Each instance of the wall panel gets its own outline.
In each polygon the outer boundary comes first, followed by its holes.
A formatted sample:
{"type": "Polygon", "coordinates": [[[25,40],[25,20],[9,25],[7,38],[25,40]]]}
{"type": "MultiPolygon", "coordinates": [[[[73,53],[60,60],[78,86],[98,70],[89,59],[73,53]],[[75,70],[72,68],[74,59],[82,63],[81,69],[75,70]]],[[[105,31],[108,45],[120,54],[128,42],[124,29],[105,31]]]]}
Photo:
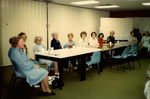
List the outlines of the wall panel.
{"type": "MultiPolygon", "coordinates": [[[[43,43],[46,47],[47,45],[47,39],[46,18],[46,3],[42,2],[38,2],[29,0],[1,0],[0,6],[1,16],[0,18],[1,22],[1,28],[0,26],[1,32],[0,38],[1,40],[1,44],[0,42],[1,49],[0,53],[3,53],[0,57],[1,61],[0,60],[0,65],[5,66],[9,65],[11,64],[7,55],[10,45],[8,42],[10,37],[15,36],[17,36],[19,32],[24,32],[26,33],[28,38],[27,39],[26,44],[28,47],[29,57],[34,58],[33,50],[33,46],[35,45],[33,41],[35,36],[42,36],[43,38],[42,44],[43,43]]],[[[88,39],[90,36],[90,32],[94,31],[98,32],[99,26],[99,21],[100,17],[109,17],[109,12],[94,10],[80,8],[67,6],[53,4],[49,4],[49,22],[50,26],[49,31],[49,43],[52,38],[50,34],[53,32],[59,32],[59,38],[62,45],[67,41],[67,33],[71,32],[74,33],[74,39],[77,44],[78,44],[78,40],[80,37],[79,35],[81,31],[86,31],[88,34],[88,39]]]]}
{"type": "MultiPolygon", "coordinates": [[[[62,45],[64,45],[67,40],[67,34],[71,32],[74,34],[74,40],[76,43],[76,45],[78,45],[79,37],[80,39],[80,34],[82,31],[86,31],[88,34],[87,38],[89,39],[90,37],[91,32],[95,31],[96,32],[98,33],[99,29],[99,18],[102,17],[107,17],[109,16],[109,12],[100,11],[96,10],[85,9],[81,8],[66,6],[53,4],[49,4],[49,24],[50,22],[49,34],[51,34],[53,32],[58,32],[59,34],[59,39],[62,45]]],[[[49,37],[51,41],[52,38],[53,37],[49,37]]]]}
{"type": "MultiPolygon", "coordinates": [[[[1,58],[2,62],[0,64],[3,66],[10,65],[10,62],[7,55],[8,51],[10,47],[9,40],[9,38],[13,36],[17,36],[20,32],[24,32],[26,33],[28,38],[27,39],[26,45],[28,46],[29,57],[34,57],[33,50],[33,46],[35,45],[33,41],[34,41],[34,37],[40,35],[38,36],[43,36],[43,39],[46,39],[46,25],[45,27],[46,21],[46,4],[42,2],[37,2],[29,0],[1,0],[2,16],[1,19],[2,19],[1,24],[1,29],[2,27],[1,34],[1,40],[2,40],[1,44],[2,48],[1,50],[2,54],[1,58]]],[[[46,41],[43,41],[43,44],[46,45],[46,41]]]]}

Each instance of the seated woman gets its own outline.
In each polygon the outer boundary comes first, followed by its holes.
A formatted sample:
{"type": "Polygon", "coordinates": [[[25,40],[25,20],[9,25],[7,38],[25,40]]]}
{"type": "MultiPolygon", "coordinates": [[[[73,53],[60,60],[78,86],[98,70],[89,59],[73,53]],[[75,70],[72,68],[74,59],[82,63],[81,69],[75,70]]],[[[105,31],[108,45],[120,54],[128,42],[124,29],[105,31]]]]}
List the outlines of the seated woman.
{"type": "Polygon", "coordinates": [[[141,42],[143,47],[148,48],[148,50],[147,50],[149,53],[150,55],[150,39],[149,32],[146,32],[144,37],[143,35],[141,42]]]}
{"type": "MultiPolygon", "coordinates": [[[[37,52],[41,52],[46,51],[46,50],[45,46],[41,44],[42,40],[42,37],[35,37],[34,41],[36,44],[34,47],[33,51],[35,52],[33,53],[37,52]]],[[[49,68],[52,64],[53,62],[54,65],[54,69],[56,77],[58,74],[59,76],[58,68],[58,64],[55,60],[54,62],[49,60],[43,59],[39,59],[39,62],[42,64],[47,64],[47,68],[49,68]]]]}
{"type": "MultiPolygon", "coordinates": [[[[65,45],[66,48],[73,48],[74,45],[75,47],[75,42],[72,40],[74,36],[73,33],[70,33],[66,36],[68,36],[68,40],[65,45]]],[[[70,60],[73,66],[74,70],[76,70],[77,69],[75,59],[72,59],[70,60]]],[[[69,61],[68,60],[68,62],[69,62],[69,61]]]]}
{"type": "Polygon", "coordinates": [[[55,93],[49,89],[48,82],[48,74],[47,70],[44,70],[46,69],[39,67],[41,66],[36,65],[31,61],[30,61],[26,55],[22,50],[24,47],[24,42],[22,38],[20,37],[13,37],[15,38],[11,38],[10,43],[13,48],[12,47],[12,52],[10,56],[10,60],[16,63],[17,65],[18,63],[18,65],[23,72],[25,74],[27,83],[32,84],[30,85],[35,85],[39,83],[40,81],[41,83],[41,88],[42,88],[40,92],[43,95],[49,96],[50,95],[55,95],[55,93]]]}
{"type": "Polygon", "coordinates": [[[111,42],[113,44],[115,44],[115,36],[114,38],[115,31],[110,31],[110,36],[107,37],[107,44],[111,42]]]}
{"type": "Polygon", "coordinates": [[[96,32],[92,32],[91,34],[91,38],[89,40],[89,45],[92,47],[97,47],[99,45],[98,41],[96,37],[97,36],[96,32]]]}
{"type": "Polygon", "coordinates": [[[75,47],[75,42],[72,40],[74,36],[73,33],[70,33],[66,36],[68,36],[68,40],[65,45],[66,48],[73,48],[74,45],[75,47]]]}
{"type": "MultiPolygon", "coordinates": [[[[27,35],[23,32],[19,33],[18,36],[22,38],[24,42],[25,43],[27,39],[27,35]]],[[[24,48],[22,48],[22,50],[28,57],[28,49],[26,44],[24,44],[24,48]]],[[[34,59],[30,58],[28,58],[32,61],[36,61],[34,59]]]]}
{"type": "Polygon", "coordinates": [[[85,31],[81,32],[80,35],[81,39],[79,41],[79,46],[82,47],[87,47],[88,46],[88,42],[86,38],[87,34],[85,31]]]}
{"type": "MultiPolygon", "coordinates": [[[[54,50],[61,49],[62,49],[62,47],[58,39],[58,33],[52,33],[53,40],[52,38],[51,43],[51,47],[55,48],[54,49],[54,50]]],[[[69,60],[65,60],[67,61],[63,63],[62,65],[64,68],[68,68],[68,63],[66,62],[69,60]]]]}
{"type": "Polygon", "coordinates": [[[62,49],[62,47],[58,39],[58,33],[52,33],[53,40],[52,38],[51,43],[51,47],[54,47],[54,50],[58,49],[62,49]]]}
{"type": "Polygon", "coordinates": [[[128,39],[128,43],[129,42],[137,43],[138,41],[136,37],[134,36],[134,32],[132,31],[131,30],[130,35],[128,39]]]}
{"type": "Polygon", "coordinates": [[[102,33],[101,32],[98,36],[98,41],[99,45],[105,44],[106,42],[102,39],[104,38],[104,34],[102,33]]]}

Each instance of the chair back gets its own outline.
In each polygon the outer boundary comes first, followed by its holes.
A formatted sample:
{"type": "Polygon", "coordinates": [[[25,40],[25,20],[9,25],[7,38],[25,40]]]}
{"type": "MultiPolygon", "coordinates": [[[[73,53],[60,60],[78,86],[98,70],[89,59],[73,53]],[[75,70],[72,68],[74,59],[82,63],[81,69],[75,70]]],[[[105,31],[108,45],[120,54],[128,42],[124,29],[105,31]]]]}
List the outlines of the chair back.
{"type": "Polygon", "coordinates": [[[8,52],[8,56],[12,64],[12,67],[15,72],[15,68],[10,58],[10,57],[12,53],[13,48],[11,47],[8,52]]]}
{"type": "Polygon", "coordinates": [[[26,78],[25,74],[24,73],[20,68],[20,67],[16,62],[12,61],[13,66],[14,64],[15,69],[15,73],[18,77],[25,78],[26,78]]]}
{"type": "Polygon", "coordinates": [[[130,53],[132,53],[133,50],[136,45],[135,42],[134,45],[133,43],[129,52],[130,53]]]}
{"type": "Polygon", "coordinates": [[[129,53],[130,49],[128,46],[127,48],[125,48],[121,56],[121,58],[127,58],[129,53]]]}
{"type": "Polygon", "coordinates": [[[95,64],[100,62],[100,56],[101,58],[100,51],[96,51],[98,52],[94,52],[90,61],[88,64],[89,65],[95,64]]]}
{"type": "Polygon", "coordinates": [[[139,46],[135,46],[131,54],[131,56],[137,56],[139,51],[139,46]]]}
{"type": "Polygon", "coordinates": [[[67,46],[65,45],[63,45],[63,48],[67,48],[67,46]]]}
{"type": "Polygon", "coordinates": [[[25,78],[26,77],[22,70],[20,69],[19,65],[10,59],[12,52],[13,48],[10,48],[8,52],[8,55],[10,60],[12,64],[13,70],[18,77],[25,78]]]}

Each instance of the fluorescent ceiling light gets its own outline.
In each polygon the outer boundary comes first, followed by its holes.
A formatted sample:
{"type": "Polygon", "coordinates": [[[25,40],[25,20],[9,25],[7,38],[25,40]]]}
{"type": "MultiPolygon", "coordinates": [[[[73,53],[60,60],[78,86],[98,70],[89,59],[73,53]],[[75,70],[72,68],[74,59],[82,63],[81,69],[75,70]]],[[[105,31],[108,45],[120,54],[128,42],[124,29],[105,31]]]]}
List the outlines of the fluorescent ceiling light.
{"type": "Polygon", "coordinates": [[[71,4],[80,5],[84,5],[93,4],[100,3],[100,2],[92,0],[88,0],[90,1],[81,1],[75,2],[71,2],[71,4]]]}
{"type": "Polygon", "coordinates": [[[111,5],[109,6],[96,6],[94,7],[100,9],[107,8],[116,8],[120,6],[115,5],[111,5]]]}
{"type": "Polygon", "coordinates": [[[142,3],[142,5],[149,6],[150,6],[150,2],[146,3],[142,3]]]}

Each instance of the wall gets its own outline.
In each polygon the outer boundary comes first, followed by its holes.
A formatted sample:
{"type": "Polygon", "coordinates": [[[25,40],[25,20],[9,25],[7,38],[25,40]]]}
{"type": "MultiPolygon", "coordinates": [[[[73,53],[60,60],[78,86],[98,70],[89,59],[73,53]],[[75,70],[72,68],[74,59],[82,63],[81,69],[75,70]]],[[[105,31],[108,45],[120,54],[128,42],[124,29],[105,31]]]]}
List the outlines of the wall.
{"type": "MultiPolygon", "coordinates": [[[[67,34],[71,32],[74,34],[74,38],[73,38],[76,43],[76,45],[78,45],[79,37],[80,39],[80,34],[82,31],[86,31],[88,34],[87,38],[91,37],[90,36],[90,33],[94,31],[98,33],[98,29],[100,24],[99,22],[99,18],[102,17],[106,17],[110,14],[107,12],[95,10],[84,9],[75,7],[65,6],[61,5],[49,4],[49,19],[50,27],[49,29],[50,33],[54,32],[58,32],[59,34],[59,39],[62,45],[64,45],[66,43],[67,39],[67,34]]],[[[51,35],[50,37],[50,41],[52,39],[51,35]]]]}
{"type": "MultiPolygon", "coordinates": [[[[2,48],[1,47],[2,57],[2,66],[10,65],[10,62],[8,58],[8,54],[7,54],[10,47],[9,40],[9,38],[13,36],[17,36],[20,32],[25,32],[27,35],[27,41],[26,43],[28,47],[29,53],[29,57],[33,57],[33,47],[35,44],[33,43],[35,35],[45,35],[46,29],[46,25],[45,27],[46,21],[46,11],[45,13],[46,7],[45,9],[46,4],[44,3],[27,0],[2,0],[1,3],[2,10],[1,11],[2,18],[1,24],[2,24],[1,28],[2,28],[1,32],[1,36],[0,39],[2,40],[1,44],[2,48]]],[[[43,44],[46,45],[46,41],[43,41],[43,44]]],[[[43,36],[43,39],[46,39],[46,36],[43,36]]]]}
{"type": "Polygon", "coordinates": [[[110,17],[113,18],[119,18],[132,17],[150,17],[150,10],[138,10],[136,11],[111,11],[110,13],[110,17]]]}
{"type": "Polygon", "coordinates": [[[139,29],[139,31],[142,35],[147,31],[149,31],[150,33],[150,17],[148,18],[149,17],[145,18],[133,18],[133,28],[138,29],[139,29]]]}
{"type": "Polygon", "coordinates": [[[147,31],[149,31],[150,33],[150,27],[149,29],[150,23],[150,10],[140,10],[136,11],[110,11],[110,18],[133,18],[133,29],[139,29],[139,31],[141,34],[142,35],[147,31]]]}
{"type": "MultiPolygon", "coordinates": [[[[6,66],[11,64],[8,57],[8,51],[10,47],[10,45],[8,42],[10,37],[18,35],[18,33],[22,32],[26,33],[28,38],[27,39],[26,45],[28,46],[29,57],[34,58],[33,50],[33,46],[35,45],[33,41],[35,36],[42,36],[43,38],[43,42],[42,40],[43,45],[47,46],[47,42],[46,17],[46,3],[33,1],[29,0],[0,0],[0,8],[1,14],[0,12],[1,18],[0,16],[1,23],[0,27],[1,31],[0,41],[1,49],[0,53],[2,53],[2,55],[0,55],[0,66],[6,66]]],[[[94,31],[98,32],[99,26],[99,21],[100,17],[109,17],[109,12],[100,11],[73,7],[60,5],[53,4],[49,4],[49,22],[50,26],[49,31],[49,42],[52,38],[50,35],[53,32],[58,32],[59,34],[59,39],[62,45],[66,43],[67,37],[67,33],[71,32],[75,34],[74,40],[78,45],[78,41],[80,32],[84,30],[88,33],[88,39],[90,36],[90,32],[94,31]]]]}

